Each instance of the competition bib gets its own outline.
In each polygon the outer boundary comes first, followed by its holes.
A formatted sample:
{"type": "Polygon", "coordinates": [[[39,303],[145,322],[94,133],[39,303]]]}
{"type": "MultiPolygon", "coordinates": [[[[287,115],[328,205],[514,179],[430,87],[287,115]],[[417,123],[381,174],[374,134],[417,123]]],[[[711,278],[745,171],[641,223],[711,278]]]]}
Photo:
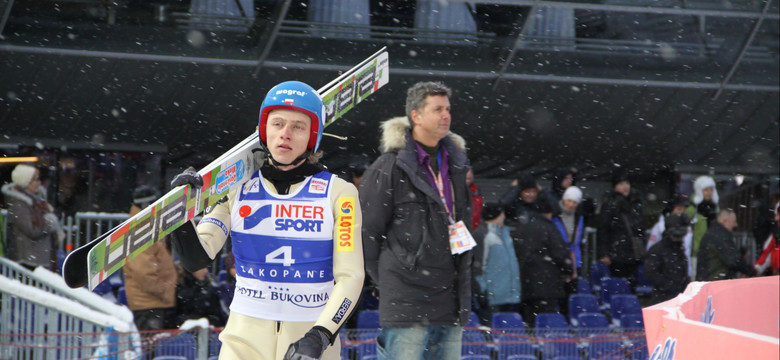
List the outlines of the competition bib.
{"type": "Polygon", "coordinates": [[[231,235],[237,275],[235,294],[229,309],[248,316],[279,321],[313,321],[317,319],[329,297],[333,287],[333,235],[334,215],[329,197],[334,174],[322,172],[306,179],[295,192],[287,195],[278,195],[267,189],[258,173],[241,188],[231,211],[231,235]]]}

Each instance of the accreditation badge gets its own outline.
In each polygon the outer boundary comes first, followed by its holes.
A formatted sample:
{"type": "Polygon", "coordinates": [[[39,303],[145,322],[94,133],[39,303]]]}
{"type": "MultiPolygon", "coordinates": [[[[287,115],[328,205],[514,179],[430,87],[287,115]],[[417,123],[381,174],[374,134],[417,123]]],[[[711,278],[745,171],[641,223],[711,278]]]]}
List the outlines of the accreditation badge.
{"type": "Polygon", "coordinates": [[[476,246],[476,242],[473,238],[462,220],[449,226],[449,241],[451,252],[454,255],[463,253],[471,249],[476,246]]]}

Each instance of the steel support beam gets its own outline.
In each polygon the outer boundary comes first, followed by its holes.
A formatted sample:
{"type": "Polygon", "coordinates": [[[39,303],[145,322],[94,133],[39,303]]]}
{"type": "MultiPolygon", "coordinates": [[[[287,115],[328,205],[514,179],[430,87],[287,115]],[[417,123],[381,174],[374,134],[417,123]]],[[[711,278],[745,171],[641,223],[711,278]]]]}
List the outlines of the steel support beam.
{"type": "Polygon", "coordinates": [[[273,27],[260,56],[256,63],[256,68],[254,74],[258,75],[264,65],[265,62],[269,55],[281,27],[282,23],[286,16],[290,6],[291,0],[285,0],[280,6],[279,12],[277,16],[273,27]]]}
{"type": "MultiPolygon", "coordinates": [[[[576,10],[592,10],[656,14],[662,14],[681,15],[700,16],[698,15],[731,18],[757,18],[762,17],[762,13],[757,11],[721,10],[701,8],[682,8],[627,5],[592,3],[583,3],[543,0],[449,0],[452,2],[468,2],[474,4],[488,4],[501,5],[524,6],[538,6],[555,7],[572,8],[576,10]]],[[[772,20],[780,20],[780,14],[769,14],[763,17],[772,20]]]]}
{"type": "Polygon", "coordinates": [[[740,52],[721,83],[721,87],[716,92],[713,97],[713,100],[717,99],[723,91],[725,86],[728,84],[746,53],[750,45],[753,41],[761,25],[768,10],[773,0],[766,0],[762,13],[762,16],[756,20],[750,33],[743,45],[740,52]]]}
{"type": "Polygon", "coordinates": [[[10,15],[11,10],[13,6],[14,0],[7,0],[6,3],[5,7],[3,10],[2,18],[0,18],[0,40],[4,40],[4,36],[2,34],[3,31],[8,19],[10,15]]]}
{"type": "MultiPolygon", "coordinates": [[[[620,79],[597,77],[550,75],[517,74],[510,73],[503,75],[503,79],[507,80],[581,84],[614,85],[674,88],[718,90],[722,85],[724,90],[735,91],[749,91],[780,92],[780,85],[732,84],[723,84],[719,82],[691,82],[669,81],[634,79],[620,79]]],[[[98,58],[160,62],[256,67],[258,61],[220,58],[189,57],[164,55],[64,49],[22,46],[14,45],[0,45],[0,52],[13,52],[37,54],[68,56],[77,56],[98,58]]],[[[393,74],[413,76],[432,77],[450,77],[480,80],[497,80],[498,74],[494,72],[456,71],[448,70],[431,70],[400,68],[394,66],[392,70],[393,74]]],[[[273,61],[265,61],[263,66],[271,68],[294,68],[304,70],[331,71],[342,71],[350,69],[351,65],[304,63],[296,63],[273,61]]]]}

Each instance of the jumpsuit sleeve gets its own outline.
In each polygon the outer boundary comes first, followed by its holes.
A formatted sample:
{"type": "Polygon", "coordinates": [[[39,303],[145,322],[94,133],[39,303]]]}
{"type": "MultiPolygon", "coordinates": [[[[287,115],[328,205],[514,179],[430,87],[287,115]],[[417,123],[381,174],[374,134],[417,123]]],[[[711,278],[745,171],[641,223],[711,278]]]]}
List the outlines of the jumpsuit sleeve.
{"type": "Polygon", "coordinates": [[[362,235],[362,214],[357,189],[351,184],[342,179],[335,177],[330,200],[334,211],[333,250],[333,272],[335,284],[332,293],[315,325],[326,329],[335,335],[339,329],[347,320],[358,304],[364,281],[364,265],[362,235]]]}
{"type": "Polygon", "coordinates": [[[209,212],[204,215],[197,226],[197,233],[199,242],[203,249],[211,259],[215,258],[224,245],[228,237],[231,224],[231,210],[238,190],[231,190],[228,196],[228,200],[219,202],[211,208],[209,212]]]}

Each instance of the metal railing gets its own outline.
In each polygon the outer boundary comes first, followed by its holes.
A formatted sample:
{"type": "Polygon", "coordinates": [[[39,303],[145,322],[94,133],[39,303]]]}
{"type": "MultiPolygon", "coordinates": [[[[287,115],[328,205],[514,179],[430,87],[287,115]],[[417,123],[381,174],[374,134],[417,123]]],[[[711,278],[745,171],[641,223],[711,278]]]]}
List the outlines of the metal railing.
{"type": "Polygon", "coordinates": [[[5,258],[0,258],[0,329],[0,359],[70,359],[90,357],[97,352],[132,353],[140,343],[134,340],[132,314],[127,310],[83,289],[68,289],[64,282],[58,275],[39,267],[33,272],[5,258]],[[113,331],[123,332],[110,340],[105,333],[113,331]],[[108,342],[115,343],[107,347],[108,342]]]}

